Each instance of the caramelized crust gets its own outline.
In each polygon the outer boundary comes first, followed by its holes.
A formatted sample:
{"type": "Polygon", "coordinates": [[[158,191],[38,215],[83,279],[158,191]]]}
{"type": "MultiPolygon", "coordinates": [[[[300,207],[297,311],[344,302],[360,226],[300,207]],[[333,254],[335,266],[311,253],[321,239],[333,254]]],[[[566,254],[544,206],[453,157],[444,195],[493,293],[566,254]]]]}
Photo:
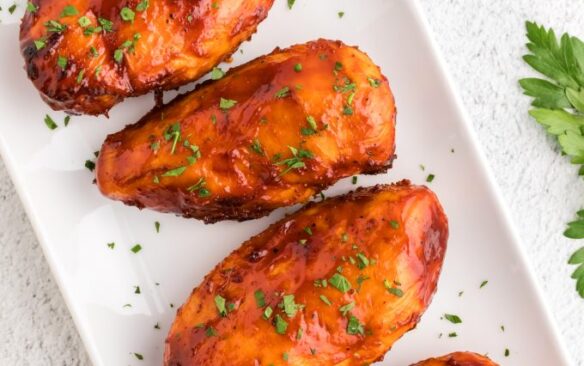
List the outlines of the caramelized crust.
{"type": "Polygon", "coordinates": [[[120,0],[32,0],[32,4],[39,8],[34,12],[27,12],[22,22],[20,35],[22,52],[26,62],[27,73],[47,103],[55,110],[65,110],[71,113],[97,115],[106,113],[113,106],[127,97],[140,95],[155,90],[171,89],[198,79],[235,51],[240,44],[251,37],[257,26],[266,16],[274,0],[120,0]]]}
{"type": "Polygon", "coordinates": [[[378,68],[363,52],[338,42],[321,40],[274,52],[231,71],[221,80],[208,83],[145,116],[140,122],[108,137],[101,150],[97,167],[97,184],[105,196],[128,204],[200,219],[209,223],[225,219],[244,220],[260,217],[277,208],[304,202],[339,179],[361,173],[378,173],[387,170],[394,156],[395,110],[394,100],[387,81],[378,68]]]}
{"type": "Polygon", "coordinates": [[[499,366],[488,358],[474,353],[468,352],[457,352],[439,358],[435,358],[422,361],[411,366],[499,366]]]}
{"type": "Polygon", "coordinates": [[[405,181],[398,184],[372,187],[309,205],[298,212],[285,218],[246,242],[215,268],[192,293],[185,305],[180,308],[167,338],[164,362],[166,366],[190,365],[221,366],[275,365],[316,366],[362,366],[382,359],[384,355],[403,334],[415,327],[434,294],[445,254],[448,232],[447,219],[436,196],[428,188],[413,186],[405,181]],[[220,313],[221,298],[225,303],[225,312],[220,313]]]}

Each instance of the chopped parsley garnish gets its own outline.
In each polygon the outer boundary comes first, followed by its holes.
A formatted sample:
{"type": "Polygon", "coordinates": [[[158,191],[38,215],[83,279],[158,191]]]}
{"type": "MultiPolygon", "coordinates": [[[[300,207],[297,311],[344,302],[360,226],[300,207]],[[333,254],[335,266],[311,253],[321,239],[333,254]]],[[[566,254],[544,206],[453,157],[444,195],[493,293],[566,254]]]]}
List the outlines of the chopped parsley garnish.
{"type": "Polygon", "coordinates": [[[344,243],[348,241],[348,235],[346,232],[342,234],[341,237],[341,242],[343,242],[344,243]]]}
{"type": "Polygon", "coordinates": [[[60,15],[60,17],[66,17],[73,16],[78,14],[78,10],[72,5],[68,5],[64,7],[60,15]]]}
{"type": "Polygon", "coordinates": [[[265,305],[265,296],[262,290],[256,290],[254,294],[255,299],[257,307],[259,308],[263,308],[265,305]]]}
{"type": "Polygon", "coordinates": [[[301,328],[299,328],[297,332],[296,339],[296,340],[300,340],[302,338],[303,334],[303,329],[301,328]]]}
{"type": "Polygon", "coordinates": [[[169,126],[163,135],[165,141],[173,140],[173,143],[171,149],[171,154],[174,154],[178,142],[179,142],[181,136],[181,132],[180,128],[181,128],[179,121],[169,126]]]}
{"type": "Polygon", "coordinates": [[[165,173],[160,176],[162,177],[175,177],[179,176],[183,174],[187,168],[186,166],[182,166],[180,167],[166,171],[165,173]]]}
{"type": "Polygon", "coordinates": [[[146,10],[149,6],[149,1],[147,0],[141,0],[140,3],[138,3],[136,7],[136,11],[137,11],[141,12],[146,10]]]}
{"type": "Polygon", "coordinates": [[[337,61],[338,62],[335,62],[334,70],[337,71],[341,71],[343,68],[343,66],[341,62],[337,61]]]}
{"type": "Polygon", "coordinates": [[[353,176],[352,179],[352,183],[353,185],[357,184],[358,180],[358,177],[357,176],[353,176]]]}
{"type": "Polygon", "coordinates": [[[137,294],[141,294],[140,286],[134,286],[135,290],[134,293],[137,294]]]}
{"type": "Polygon", "coordinates": [[[343,18],[345,14],[345,12],[341,11],[339,13],[338,11],[338,16],[339,18],[343,18]]]}
{"type": "Polygon", "coordinates": [[[214,301],[220,316],[224,317],[227,316],[226,301],[227,300],[220,295],[216,295],[214,299],[214,301]]]}
{"type": "Polygon", "coordinates": [[[297,63],[296,65],[295,63],[294,70],[294,71],[299,72],[301,72],[303,68],[301,63],[297,63]]]}
{"type": "Polygon", "coordinates": [[[284,98],[288,96],[289,96],[290,92],[290,88],[287,86],[284,87],[276,92],[275,95],[275,97],[279,99],[284,98]]]}
{"type": "Polygon", "coordinates": [[[444,314],[444,318],[450,322],[454,324],[458,324],[462,323],[462,319],[457,315],[453,314],[444,314]]]}
{"type": "Polygon", "coordinates": [[[134,254],[135,252],[135,254],[141,251],[142,250],[142,246],[139,244],[137,244],[130,249],[134,254]]]}
{"type": "Polygon", "coordinates": [[[83,29],[91,24],[91,20],[86,16],[83,16],[78,19],[79,26],[80,25],[83,29]]]}
{"type": "Polygon", "coordinates": [[[187,188],[188,191],[192,193],[193,192],[198,191],[199,197],[203,198],[207,197],[211,195],[210,191],[205,188],[206,184],[206,182],[204,178],[200,178],[195,184],[187,188]]]}
{"type": "Polygon", "coordinates": [[[390,226],[394,229],[399,229],[399,222],[396,220],[390,220],[390,226]]]}
{"type": "Polygon", "coordinates": [[[158,329],[157,330],[161,329],[159,323],[157,323],[154,325],[154,329],[158,329]]]}
{"type": "Polygon", "coordinates": [[[137,353],[133,353],[133,355],[137,358],[135,359],[141,360],[145,359],[144,358],[142,354],[137,353]]]}
{"type": "Polygon", "coordinates": [[[303,127],[302,129],[301,127],[301,134],[304,136],[308,136],[312,135],[316,133],[316,131],[310,128],[303,127]]]}
{"type": "Polygon", "coordinates": [[[511,356],[510,355],[510,351],[507,347],[504,352],[504,356],[507,357],[511,356]]]}
{"type": "Polygon", "coordinates": [[[434,180],[435,176],[434,174],[429,174],[426,179],[426,182],[430,183],[434,180]]]}
{"type": "Polygon", "coordinates": [[[280,176],[284,175],[293,169],[298,169],[305,168],[306,165],[303,159],[313,159],[313,154],[309,150],[299,149],[295,148],[291,146],[288,146],[294,157],[286,159],[273,163],[276,165],[285,165],[286,169],[280,174],[280,176]]]}
{"type": "Polygon", "coordinates": [[[159,233],[160,231],[160,222],[156,221],[155,222],[154,224],[156,232],[159,233]]]}
{"type": "Polygon", "coordinates": [[[377,88],[381,85],[381,81],[379,79],[375,79],[370,77],[366,78],[368,79],[370,86],[374,88],[377,88]]]}
{"type": "Polygon", "coordinates": [[[351,315],[348,322],[347,327],[347,333],[351,335],[358,335],[356,334],[364,335],[365,333],[363,325],[361,324],[357,318],[351,315]]]}
{"type": "Polygon", "coordinates": [[[211,74],[210,76],[212,80],[218,80],[224,77],[225,73],[224,72],[221,68],[215,67],[214,67],[211,72],[211,74]]]}
{"type": "Polygon", "coordinates": [[[489,282],[488,280],[484,280],[480,285],[479,289],[480,288],[481,288],[485,287],[488,283],[489,282]]]}
{"type": "Polygon", "coordinates": [[[448,337],[453,338],[453,337],[457,337],[457,333],[455,332],[451,332],[453,333],[450,333],[449,332],[448,337]]]}
{"type": "Polygon", "coordinates": [[[343,316],[346,316],[348,312],[349,312],[354,308],[355,304],[354,302],[350,302],[350,303],[344,305],[339,308],[340,313],[341,312],[343,316]]]}
{"type": "Polygon", "coordinates": [[[67,26],[55,20],[50,20],[44,23],[44,24],[47,29],[48,32],[56,33],[60,33],[66,30],[67,26]]]}
{"type": "Polygon", "coordinates": [[[301,134],[306,136],[315,134],[317,131],[317,124],[315,119],[311,116],[307,116],[306,118],[309,128],[305,127],[301,128],[301,134]]]}
{"type": "Polygon", "coordinates": [[[370,262],[368,258],[362,253],[357,253],[358,265],[359,269],[363,269],[368,266],[369,266],[370,262]]]}
{"type": "Polygon", "coordinates": [[[319,297],[326,305],[331,306],[332,304],[328,298],[324,295],[320,295],[319,297]]]}
{"type": "Polygon", "coordinates": [[[312,229],[308,226],[303,229],[305,233],[306,232],[308,235],[312,236],[313,234],[312,229]]]}
{"type": "Polygon", "coordinates": [[[284,352],[282,355],[282,359],[285,361],[288,361],[289,357],[288,353],[284,352]]]}
{"type": "Polygon", "coordinates": [[[370,279],[370,277],[361,275],[359,275],[356,281],[358,286],[357,291],[360,291],[360,289],[362,285],[365,281],[370,279]]]}
{"type": "Polygon", "coordinates": [[[67,66],[68,62],[68,60],[67,58],[60,55],[58,56],[57,65],[63,70],[65,70],[67,66]]]}
{"type": "Polygon", "coordinates": [[[51,130],[53,130],[57,128],[58,126],[54,120],[47,114],[44,119],[44,122],[47,127],[51,130]]]}
{"type": "Polygon", "coordinates": [[[39,7],[31,2],[28,2],[27,4],[27,8],[26,10],[31,13],[34,13],[38,11],[39,7]]]}
{"type": "Polygon", "coordinates": [[[389,293],[397,297],[402,297],[404,294],[403,290],[400,289],[400,288],[392,286],[392,284],[388,281],[385,279],[383,282],[384,286],[389,293]]]}
{"type": "Polygon", "coordinates": [[[115,242],[110,242],[112,243],[107,243],[108,248],[113,250],[115,247],[115,242]]]}
{"type": "Polygon", "coordinates": [[[275,328],[277,333],[282,335],[286,334],[286,331],[288,327],[288,323],[279,315],[276,315],[275,318],[275,328]]]}
{"type": "Polygon", "coordinates": [[[34,43],[37,51],[41,50],[42,49],[46,46],[46,42],[45,40],[41,38],[42,39],[35,40],[34,43]]]}
{"type": "Polygon", "coordinates": [[[347,104],[346,104],[343,109],[343,115],[344,115],[348,116],[353,115],[353,110],[351,106],[347,104]]]}
{"type": "Polygon", "coordinates": [[[264,310],[262,317],[266,320],[269,320],[273,312],[273,309],[269,306],[267,306],[264,310]]]}
{"type": "Polygon", "coordinates": [[[103,18],[98,18],[98,22],[101,26],[104,31],[107,32],[113,32],[113,22],[107,19],[103,18]]]}
{"type": "Polygon", "coordinates": [[[342,275],[338,273],[335,273],[329,280],[328,282],[334,287],[343,293],[345,293],[351,289],[351,285],[349,281],[342,275]]]}
{"type": "Polygon", "coordinates": [[[283,296],[283,300],[281,304],[279,305],[284,311],[289,318],[293,318],[296,314],[298,310],[302,308],[302,306],[298,304],[296,304],[294,299],[295,295],[289,294],[291,295],[287,295],[283,296]]]}
{"type": "Polygon", "coordinates": [[[314,287],[318,287],[317,288],[321,287],[326,288],[328,285],[328,283],[326,279],[318,279],[313,282],[314,287]]]}
{"type": "Polygon", "coordinates": [[[333,88],[334,91],[339,92],[343,94],[347,92],[351,92],[355,91],[356,87],[356,83],[351,82],[351,80],[345,77],[344,84],[340,85],[334,85],[333,88]]]}
{"type": "Polygon", "coordinates": [[[127,7],[123,7],[120,12],[120,17],[121,15],[122,20],[129,22],[133,22],[135,18],[135,12],[131,9],[127,7]]]}
{"type": "Polygon", "coordinates": [[[250,146],[251,150],[258,154],[259,155],[264,155],[264,152],[260,142],[258,138],[254,139],[251,145],[250,146]]]}
{"type": "Polygon", "coordinates": [[[237,103],[237,101],[228,99],[220,98],[220,109],[224,110],[225,111],[230,109],[236,105],[237,103]]]}
{"type": "Polygon", "coordinates": [[[217,330],[212,327],[208,327],[205,332],[205,334],[208,338],[209,337],[217,336],[217,330]]]}
{"type": "Polygon", "coordinates": [[[93,172],[96,166],[94,162],[90,160],[86,160],[84,165],[89,171],[93,172]]]}
{"type": "Polygon", "coordinates": [[[78,74],[76,81],[79,84],[81,84],[83,80],[85,72],[85,71],[83,68],[78,74]]]}
{"type": "Polygon", "coordinates": [[[121,49],[116,49],[114,52],[114,59],[118,64],[121,63],[121,62],[123,58],[123,50],[121,49]]]}
{"type": "Polygon", "coordinates": [[[291,9],[292,9],[294,5],[296,0],[287,0],[288,8],[291,9]]]}

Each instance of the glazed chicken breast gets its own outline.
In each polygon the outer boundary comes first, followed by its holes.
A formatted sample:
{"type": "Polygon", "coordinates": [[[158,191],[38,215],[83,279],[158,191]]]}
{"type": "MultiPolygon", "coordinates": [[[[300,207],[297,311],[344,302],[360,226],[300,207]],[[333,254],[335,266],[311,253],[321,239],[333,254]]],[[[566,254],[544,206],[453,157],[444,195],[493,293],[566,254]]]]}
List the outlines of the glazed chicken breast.
{"type": "Polygon", "coordinates": [[[429,189],[412,185],[405,181],[394,185],[376,186],[308,205],[298,212],[285,218],[246,242],[215,268],[192,293],[186,304],[181,307],[167,337],[164,364],[168,366],[234,366],[290,364],[296,366],[362,366],[382,359],[384,355],[403,334],[415,327],[435,292],[447,244],[448,230],[447,219],[437,198],[429,189]]]}
{"type": "Polygon", "coordinates": [[[55,110],[64,110],[70,113],[98,115],[106,113],[113,106],[127,97],[140,95],[155,90],[171,89],[198,79],[232,54],[242,42],[250,38],[259,24],[266,16],[274,0],[122,0],[118,1],[32,0],[22,22],[20,36],[26,71],[44,100],[55,110]]]}
{"type": "Polygon", "coordinates": [[[457,352],[439,358],[435,358],[422,361],[411,366],[497,366],[499,365],[484,356],[479,355],[475,353],[467,352],[457,352]]]}
{"type": "Polygon", "coordinates": [[[387,171],[394,157],[395,120],[396,112],[393,97],[386,79],[367,55],[357,49],[338,42],[320,40],[274,52],[232,70],[220,80],[208,83],[162,107],[152,111],[136,124],[108,137],[102,147],[97,165],[97,185],[105,196],[128,204],[200,219],[208,223],[226,219],[245,220],[260,217],[277,208],[304,202],[341,178],[361,173],[372,174],[387,171]]]}

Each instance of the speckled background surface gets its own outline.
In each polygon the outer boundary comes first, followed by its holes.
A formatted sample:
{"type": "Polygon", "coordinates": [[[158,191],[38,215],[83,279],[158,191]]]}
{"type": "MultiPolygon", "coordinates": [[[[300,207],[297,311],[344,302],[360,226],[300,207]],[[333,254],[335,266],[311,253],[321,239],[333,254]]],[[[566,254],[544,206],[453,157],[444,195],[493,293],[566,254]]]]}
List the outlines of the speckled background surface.
{"type": "MultiPolygon", "coordinates": [[[[532,73],[521,59],[524,49],[524,20],[534,20],[555,28],[558,32],[569,31],[584,38],[584,2],[564,0],[420,0],[455,83],[471,118],[475,130],[509,208],[541,287],[575,365],[584,366],[584,300],[579,298],[574,289],[574,283],[569,277],[573,269],[566,264],[569,255],[583,243],[566,239],[562,235],[565,223],[573,218],[576,211],[584,207],[584,180],[577,177],[577,169],[559,154],[556,145],[527,114],[529,98],[522,96],[516,80],[532,73]]],[[[90,365],[82,344],[5,168],[0,159],[0,295],[0,365],[90,365]]]]}

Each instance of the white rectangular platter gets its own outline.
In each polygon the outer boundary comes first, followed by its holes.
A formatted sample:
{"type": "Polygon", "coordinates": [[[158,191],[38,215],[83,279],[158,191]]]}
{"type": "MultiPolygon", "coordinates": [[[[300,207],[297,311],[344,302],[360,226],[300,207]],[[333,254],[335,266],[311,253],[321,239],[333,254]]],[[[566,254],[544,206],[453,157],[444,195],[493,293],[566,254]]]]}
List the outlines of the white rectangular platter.
{"type": "MultiPolygon", "coordinates": [[[[367,52],[389,78],[398,105],[397,146],[398,160],[386,175],[359,177],[358,186],[392,182],[406,178],[423,185],[429,173],[436,177],[428,184],[439,196],[450,219],[451,237],[438,292],[418,327],[398,342],[379,365],[407,365],[426,358],[451,352],[468,350],[486,354],[505,366],[565,365],[569,364],[547,313],[472,133],[432,42],[416,1],[400,0],[298,0],[291,11],[279,0],[252,40],[244,44],[229,67],[253,59],[274,49],[318,38],[340,39],[367,52]],[[445,313],[459,314],[464,323],[456,325],[440,318],[445,313]]],[[[131,99],[114,108],[109,118],[73,117],[68,127],[63,127],[64,114],[50,111],[27,78],[19,52],[17,19],[25,9],[21,2],[12,19],[4,18],[0,30],[0,151],[16,186],[92,360],[95,365],[161,365],[164,340],[177,309],[207,272],[241,243],[296,207],[280,210],[266,218],[244,223],[225,222],[206,226],[200,222],[123,206],[102,197],[93,183],[93,175],[83,164],[98,150],[105,136],[135,121],[154,105],[153,95],[131,99]],[[59,123],[59,128],[51,132],[42,121],[47,112],[59,123]],[[129,249],[139,242],[143,249],[136,255],[129,249]],[[161,222],[160,233],[155,230],[154,221],[161,222]],[[141,287],[141,294],[134,294],[136,285],[141,287]],[[139,361],[133,353],[144,355],[139,361]],[[115,249],[107,247],[115,241],[115,249]]],[[[327,196],[341,194],[355,187],[348,178],[326,191],[327,196]]]]}

